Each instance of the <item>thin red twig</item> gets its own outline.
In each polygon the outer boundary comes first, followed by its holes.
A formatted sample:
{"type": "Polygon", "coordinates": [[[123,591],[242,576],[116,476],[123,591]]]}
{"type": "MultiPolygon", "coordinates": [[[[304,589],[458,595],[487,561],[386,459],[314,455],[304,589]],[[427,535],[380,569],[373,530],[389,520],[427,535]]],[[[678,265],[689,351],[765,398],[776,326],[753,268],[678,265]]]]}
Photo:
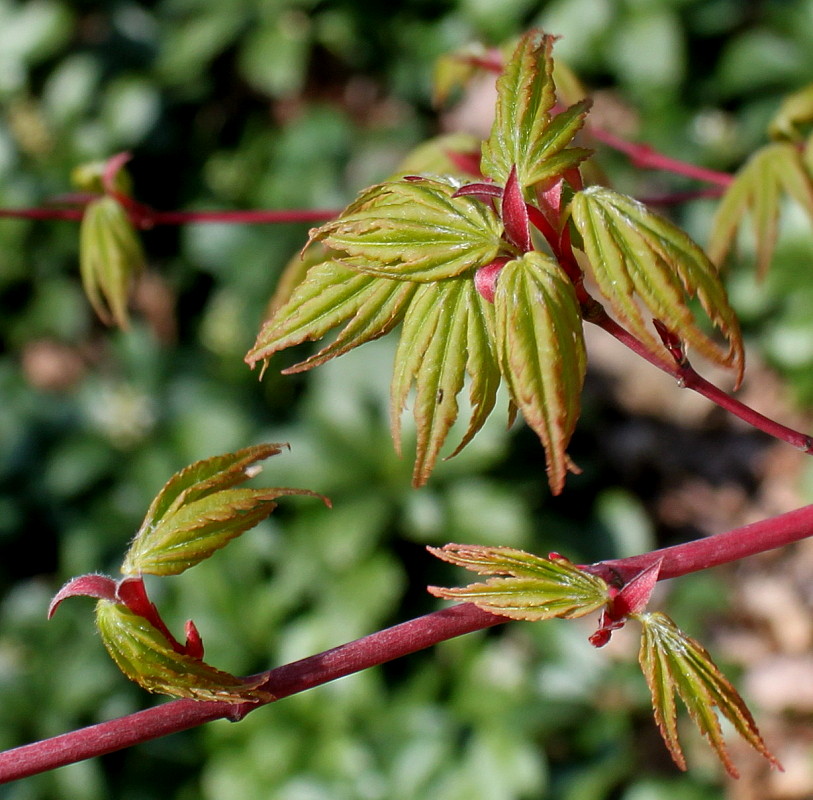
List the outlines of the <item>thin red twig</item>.
{"type": "Polygon", "coordinates": [[[699,375],[687,361],[679,365],[652,352],[639,340],[610,317],[600,304],[596,303],[585,316],[586,319],[600,327],[638,355],[664,372],[674,377],[681,386],[695,391],[754,427],[809,454],[813,454],[813,437],[781,424],[749,407],[699,375]]]}
{"type": "Polygon", "coordinates": [[[630,159],[633,165],[640,168],[660,170],[692,178],[721,187],[727,188],[733,180],[733,176],[726,173],[702,167],[667,156],[646,145],[625,140],[597,126],[591,126],[588,131],[597,141],[627,155],[630,159]]]}
{"type": "MultiPolygon", "coordinates": [[[[314,222],[330,220],[341,212],[336,209],[231,211],[226,210],[202,211],[177,211],[161,212],[142,206],[128,208],[135,225],[140,228],[147,229],[161,225],[177,225],[194,223],[271,224],[279,223],[314,222]]],[[[85,213],[82,208],[40,207],[42,208],[0,209],[0,218],[21,218],[43,220],[65,220],[80,221],[85,213]]]]}
{"type": "MultiPolygon", "coordinates": [[[[187,700],[175,700],[153,708],[0,753],[0,784],[16,780],[89,758],[102,755],[219,719],[238,720],[260,706],[256,704],[235,705],[187,700]]],[[[470,604],[461,604],[414,619],[330,650],[269,671],[262,686],[279,699],[418,651],[455,637],[509,621],[481,610],[470,604]]],[[[813,509],[812,505],[779,516],[713,536],[629,558],[600,562],[587,569],[610,580],[627,581],[662,558],[659,580],[672,578],[726,563],[790,544],[813,535],[813,509]]]]}

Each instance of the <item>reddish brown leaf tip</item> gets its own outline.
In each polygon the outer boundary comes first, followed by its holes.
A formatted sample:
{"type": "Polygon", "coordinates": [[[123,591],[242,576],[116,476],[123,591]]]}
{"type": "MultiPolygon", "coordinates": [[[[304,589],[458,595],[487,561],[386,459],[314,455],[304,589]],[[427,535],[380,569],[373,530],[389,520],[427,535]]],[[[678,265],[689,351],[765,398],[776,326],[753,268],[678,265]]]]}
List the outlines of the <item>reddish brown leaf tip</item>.
{"type": "Polygon", "coordinates": [[[185,651],[186,655],[202,661],[204,654],[204,648],[202,639],[193,621],[190,619],[185,622],[185,634],[186,638],[185,645],[185,651]]]}
{"type": "Polygon", "coordinates": [[[116,582],[107,576],[96,574],[87,574],[69,580],[57,593],[53,598],[48,608],[47,617],[51,618],[62,601],[69,597],[78,596],[85,596],[100,599],[105,599],[116,602],[116,582]]]}
{"type": "Polygon", "coordinates": [[[611,607],[611,615],[616,619],[642,612],[645,608],[650,598],[658,579],[664,558],[659,558],[656,562],[643,570],[633,578],[615,595],[611,607]]]}

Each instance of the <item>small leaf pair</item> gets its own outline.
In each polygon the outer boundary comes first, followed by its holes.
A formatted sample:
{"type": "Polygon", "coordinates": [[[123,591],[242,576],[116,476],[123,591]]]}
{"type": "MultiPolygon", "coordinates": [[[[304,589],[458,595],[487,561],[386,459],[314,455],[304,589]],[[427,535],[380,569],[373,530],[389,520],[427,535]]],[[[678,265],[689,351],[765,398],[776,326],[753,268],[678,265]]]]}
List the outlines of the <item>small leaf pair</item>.
{"type": "Polygon", "coordinates": [[[185,645],[175,639],[148,598],[141,575],[177,575],[208,557],[273,512],[277,497],[291,495],[321,496],[305,490],[281,488],[267,489],[235,488],[260,472],[258,462],[281,452],[281,445],[263,444],[194,463],[171,478],[151,504],[141,528],[132,541],[121,569],[126,577],[118,582],[102,575],[87,575],[72,579],[55,595],[49,610],[49,618],[64,599],[76,595],[97,597],[96,623],[108,653],[126,676],[149,691],[193,699],[234,703],[270,701],[273,697],[261,687],[264,677],[240,678],[205,664],[199,634],[191,620],[187,622],[185,645]]]}
{"type": "Polygon", "coordinates": [[[621,588],[610,586],[601,578],[556,554],[543,558],[511,548],[449,544],[441,548],[427,548],[438,558],[480,574],[498,576],[460,588],[428,587],[430,594],[447,599],[471,603],[488,612],[513,619],[536,621],[557,618],[577,618],[603,608],[599,628],[589,639],[596,647],[606,644],[612,631],[622,627],[627,618],[635,619],[643,626],[639,660],[651,694],[655,718],[665,743],[678,767],[685,770],[686,762],[678,739],[675,694],[684,702],[692,719],[715,751],[729,775],[739,777],[726,750],[715,708],[719,710],[741,736],[776,768],[782,767],[768,750],[744,701],[714,663],[707,651],[695,640],[683,632],[663,613],[642,613],[658,577],[661,561],[653,563],[621,588]]]}

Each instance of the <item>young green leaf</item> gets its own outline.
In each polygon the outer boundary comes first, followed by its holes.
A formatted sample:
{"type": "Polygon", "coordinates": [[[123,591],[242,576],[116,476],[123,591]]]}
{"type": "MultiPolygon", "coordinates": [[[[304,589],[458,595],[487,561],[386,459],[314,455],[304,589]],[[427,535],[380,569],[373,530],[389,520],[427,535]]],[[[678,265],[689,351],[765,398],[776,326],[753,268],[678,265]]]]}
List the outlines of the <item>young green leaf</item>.
{"type": "Polygon", "coordinates": [[[319,339],[335,326],[345,326],[335,340],[311,357],[284,371],[288,373],[302,371],[321,364],[358,346],[386,334],[400,322],[403,317],[407,304],[417,288],[417,284],[406,281],[388,279],[353,271],[332,259],[310,268],[306,277],[293,291],[291,296],[262,327],[254,346],[244,359],[251,365],[270,358],[275,353],[305,341],[319,339]]]}
{"type": "Polygon", "coordinates": [[[115,324],[125,329],[129,323],[127,306],[130,289],[135,277],[144,269],[145,259],[142,247],[134,226],[123,206],[111,195],[92,200],[87,206],[80,226],[80,274],[87,298],[100,319],[107,324],[115,324]]]}
{"type": "Polygon", "coordinates": [[[620,321],[655,352],[664,349],[660,338],[653,333],[637,300],[641,301],[652,316],[662,322],[665,327],[710,360],[736,370],[737,380],[741,380],[744,362],[743,345],[738,322],[716,268],[698,245],[684,232],[634,199],[600,186],[592,186],[576,194],[571,204],[572,219],[582,238],[591,271],[601,292],[609,301],[620,321]],[[728,345],[725,349],[702,330],[686,301],[695,295],[715,327],[724,335],[728,345]]]}
{"type": "Polygon", "coordinates": [[[280,496],[293,495],[320,496],[310,491],[284,488],[264,489],[232,489],[261,471],[255,463],[280,452],[281,445],[267,444],[252,447],[194,463],[172,477],[154,500],[124,559],[121,570],[124,575],[150,574],[161,575],[178,574],[200,562],[269,515],[276,506],[275,500],[280,496]]]}
{"type": "Polygon", "coordinates": [[[562,490],[568,468],[572,466],[566,454],[566,449],[580,413],[580,396],[586,370],[586,357],[579,305],[572,284],[558,263],[537,251],[532,251],[505,265],[499,276],[494,297],[498,362],[513,402],[539,437],[546,451],[548,478],[552,490],[556,495],[562,490]]]}
{"type": "Polygon", "coordinates": [[[674,761],[680,769],[686,770],[686,762],[678,739],[676,718],[675,691],[680,696],[694,722],[713,748],[729,774],[736,778],[738,774],[726,750],[719,722],[714,710],[718,709],[740,735],[775,767],[781,769],[779,763],[768,750],[746,705],[738,693],[717,667],[706,650],[695,640],[684,633],[664,614],[657,612],[632,616],[643,624],[639,661],[651,693],[656,722],[674,761]]]}
{"type": "Polygon", "coordinates": [[[417,487],[425,483],[435,464],[440,449],[458,415],[457,397],[463,388],[466,374],[470,377],[470,396],[473,409],[468,429],[454,455],[461,450],[481,427],[493,408],[500,379],[490,335],[492,310],[476,291],[473,280],[465,277],[420,285],[406,313],[395,361],[391,393],[392,428],[396,448],[400,449],[400,419],[411,385],[415,382],[416,394],[413,412],[417,427],[417,448],[412,484],[417,487]]]}
{"type": "Polygon", "coordinates": [[[381,277],[423,282],[449,278],[492,261],[501,246],[502,224],[490,206],[470,197],[453,197],[459,185],[451,179],[413,177],[381,184],[366,191],[336,219],[311,232],[311,241],[322,241],[337,253],[336,260],[350,269],[381,277]]]}
{"type": "Polygon", "coordinates": [[[176,697],[207,701],[217,701],[231,703],[268,702],[274,699],[271,694],[259,688],[265,678],[240,678],[214,668],[199,659],[176,651],[164,635],[147,620],[129,610],[126,606],[101,599],[96,606],[96,622],[103,642],[113,660],[125,675],[146,690],[176,697]]]}
{"type": "Polygon", "coordinates": [[[519,183],[523,187],[531,186],[575,166],[591,154],[588,149],[567,147],[582,126],[590,106],[590,100],[582,100],[553,118],[550,113],[556,102],[551,49],[556,38],[535,29],[523,36],[497,82],[498,97],[493,126],[489,139],[483,143],[481,169],[484,175],[502,184],[506,182],[513,166],[516,166],[519,183]]]}
{"type": "Polygon", "coordinates": [[[781,194],[786,193],[802,207],[813,223],[813,183],[800,152],[792,143],[775,143],[766,146],[755,153],[740,171],[726,192],[715,214],[708,250],[711,260],[720,266],[726,259],[745,214],[750,213],[755,235],[758,272],[763,277],[770,266],[777,239],[781,194]]]}
{"type": "Polygon", "coordinates": [[[511,548],[448,544],[441,548],[426,548],[436,557],[480,574],[510,576],[490,579],[461,588],[428,587],[428,591],[437,597],[471,603],[486,611],[515,619],[536,621],[554,618],[574,618],[586,615],[604,606],[609,600],[608,585],[601,579],[582,570],[563,558],[544,558],[511,548]]]}

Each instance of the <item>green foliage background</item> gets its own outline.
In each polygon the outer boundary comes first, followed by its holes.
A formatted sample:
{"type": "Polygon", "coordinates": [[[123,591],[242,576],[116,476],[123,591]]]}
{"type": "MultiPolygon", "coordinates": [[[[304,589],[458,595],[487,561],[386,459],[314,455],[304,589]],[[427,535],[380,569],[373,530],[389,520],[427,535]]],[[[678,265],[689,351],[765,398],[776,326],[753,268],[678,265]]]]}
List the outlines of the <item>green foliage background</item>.
{"type": "MultiPolygon", "coordinates": [[[[305,239],[306,226],[194,225],[145,233],[151,269],[162,277],[156,294],[176,298],[177,327],[160,311],[153,325],[138,317],[129,333],[101,330],[82,297],[76,266],[78,229],[72,222],[0,221],[0,745],[6,748],[132,711],[156,702],[119,675],[93,632],[89,602],[71,600],[48,625],[44,618],[50,595],[73,574],[114,569],[150,501],[171,473],[194,460],[262,441],[289,441],[293,449],[266,467],[267,485],[305,486],[333,498],[332,512],[307,499],[287,499],[272,519],[183,576],[151,583],[156,601],[177,629],[193,615],[207,647],[207,662],[241,674],[303,657],[437,607],[424,585],[455,582],[455,573],[427,556],[422,546],[455,541],[561,551],[576,561],[627,555],[660,543],[630,482],[614,466],[605,444],[618,414],[596,390],[589,394],[571,453],[585,471],[554,501],[546,489],[542,451],[528,430],[506,432],[496,416],[461,456],[441,467],[424,490],[409,489],[411,463],[394,456],[387,428],[388,377],[394,342],[378,341],[306,376],[281,377],[273,364],[262,383],[242,364],[281,269],[305,239]]],[[[477,37],[495,44],[533,23],[563,35],[557,51],[591,86],[616,91],[638,114],[635,135],[674,156],[731,170],[758,144],[780,97],[813,77],[813,1],[742,3],[731,0],[500,2],[407,0],[397,4],[332,0],[174,0],[110,3],[0,0],[0,207],[34,206],[69,189],[68,175],[76,164],[132,148],[136,197],[160,209],[342,207],[360,188],[386,176],[410,148],[437,129],[429,101],[433,58],[477,37]]],[[[718,770],[702,764],[688,776],[677,775],[658,739],[637,666],[590,649],[583,625],[556,621],[542,625],[518,624],[464,639],[275,704],[234,725],[225,722],[0,788],[2,799],[141,797],[442,800],[719,798],[718,770]]],[[[749,270],[734,271],[731,292],[747,328],[805,402],[813,401],[813,272],[796,267],[813,256],[804,220],[790,215],[769,283],[758,288],[749,270]]],[[[712,577],[683,580],[669,607],[698,634],[708,613],[724,606],[712,577]]],[[[637,176],[623,159],[611,155],[604,161],[620,189],[650,195],[682,181],[656,175],[637,176]]],[[[700,201],[685,208],[682,221],[703,242],[711,206],[700,201]]]]}

